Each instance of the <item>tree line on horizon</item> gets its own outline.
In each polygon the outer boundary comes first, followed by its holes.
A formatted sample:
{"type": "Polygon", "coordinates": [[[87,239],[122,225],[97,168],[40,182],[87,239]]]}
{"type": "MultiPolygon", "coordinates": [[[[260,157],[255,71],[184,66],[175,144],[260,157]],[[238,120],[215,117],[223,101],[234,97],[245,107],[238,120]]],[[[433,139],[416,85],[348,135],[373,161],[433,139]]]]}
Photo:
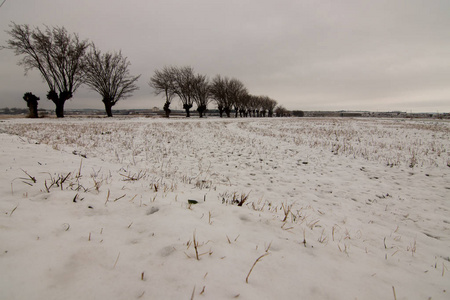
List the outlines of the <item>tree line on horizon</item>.
{"type": "MultiPolygon", "coordinates": [[[[11,37],[1,49],[13,50],[16,56],[23,56],[18,64],[24,67],[25,73],[36,68],[50,89],[46,95],[55,105],[55,113],[58,118],[64,118],[64,105],[66,101],[72,98],[76,90],[83,84],[100,94],[108,117],[112,117],[112,108],[118,101],[129,97],[139,88],[136,84],[141,75],[136,76],[130,75],[129,68],[131,64],[120,52],[109,52],[103,53],[96,47],[94,43],[87,40],[81,40],[77,34],[71,34],[63,27],[47,27],[43,30],[26,25],[20,25],[13,22],[7,32],[11,37]]],[[[170,106],[174,98],[178,97],[181,102],[186,113],[186,117],[190,117],[190,111],[195,103],[200,117],[207,111],[208,104],[216,103],[220,116],[224,114],[229,118],[233,109],[236,117],[272,117],[274,113],[287,111],[282,106],[277,107],[277,102],[267,96],[255,96],[248,93],[247,89],[240,80],[217,75],[210,81],[206,75],[195,74],[193,68],[189,66],[180,67],[166,66],[160,70],[156,70],[148,83],[154,90],[156,95],[164,94],[165,100],[163,109],[166,117],[170,117],[170,106]]],[[[38,97],[28,91],[23,97],[29,107],[30,117],[37,117],[38,97]]]]}
{"type": "Polygon", "coordinates": [[[217,75],[210,81],[205,75],[199,74],[195,74],[193,68],[189,66],[182,67],[166,66],[160,70],[156,70],[154,74],[150,79],[149,85],[154,89],[156,95],[164,94],[165,99],[164,110],[166,118],[171,114],[170,105],[174,97],[179,97],[188,118],[190,115],[190,109],[196,104],[200,119],[207,109],[208,103],[215,102],[219,111],[220,118],[225,114],[229,118],[233,109],[235,113],[235,117],[246,117],[250,116],[257,117],[272,117],[276,106],[277,102],[267,96],[255,96],[248,93],[247,89],[241,81],[235,78],[230,78],[217,75]]]}

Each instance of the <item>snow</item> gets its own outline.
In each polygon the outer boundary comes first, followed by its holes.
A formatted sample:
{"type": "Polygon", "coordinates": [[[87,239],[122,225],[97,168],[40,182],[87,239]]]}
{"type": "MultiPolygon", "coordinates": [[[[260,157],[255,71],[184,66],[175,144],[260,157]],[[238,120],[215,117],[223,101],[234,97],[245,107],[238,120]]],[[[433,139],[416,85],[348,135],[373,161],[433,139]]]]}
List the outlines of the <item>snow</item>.
{"type": "Polygon", "coordinates": [[[66,118],[62,120],[50,119],[8,119],[0,123],[1,160],[0,187],[0,299],[393,299],[448,299],[450,291],[450,123],[437,120],[328,119],[291,118],[287,119],[232,119],[66,118]]]}

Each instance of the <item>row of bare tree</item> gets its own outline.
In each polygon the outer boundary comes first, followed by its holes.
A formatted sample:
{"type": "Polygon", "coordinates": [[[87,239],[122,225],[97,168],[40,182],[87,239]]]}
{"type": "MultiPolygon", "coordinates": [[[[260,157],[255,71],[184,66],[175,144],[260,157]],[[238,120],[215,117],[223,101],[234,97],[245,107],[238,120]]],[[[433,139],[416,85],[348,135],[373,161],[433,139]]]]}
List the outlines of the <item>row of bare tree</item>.
{"type": "MultiPolygon", "coordinates": [[[[22,57],[18,64],[24,67],[26,73],[31,70],[38,69],[49,88],[47,99],[53,101],[56,107],[55,111],[58,118],[64,117],[64,105],[67,100],[72,98],[75,91],[83,84],[100,94],[108,117],[112,117],[112,107],[120,100],[131,96],[138,88],[136,83],[140,76],[133,76],[129,74],[130,62],[119,52],[112,52],[102,53],[93,43],[86,40],[80,40],[77,34],[71,34],[63,27],[47,27],[43,30],[25,25],[11,24],[8,32],[10,36],[6,46],[0,48],[13,50],[16,55],[22,57]]],[[[149,85],[154,88],[156,94],[164,94],[165,98],[164,110],[167,117],[171,114],[170,105],[175,96],[181,101],[187,117],[190,117],[190,109],[196,104],[198,113],[202,118],[211,102],[216,102],[221,118],[224,112],[228,118],[234,109],[236,117],[258,116],[264,117],[273,115],[277,102],[266,96],[256,96],[249,94],[243,83],[237,79],[225,77],[218,75],[210,81],[205,75],[195,74],[192,67],[175,67],[171,66],[156,70],[154,75],[150,79],[149,85]]],[[[38,97],[29,92],[23,97],[30,109],[30,117],[37,117],[37,109],[38,97]]]]}
{"type": "Polygon", "coordinates": [[[221,118],[224,112],[228,118],[234,108],[236,118],[239,114],[241,117],[254,116],[263,117],[267,116],[271,117],[278,102],[266,96],[256,96],[249,94],[243,83],[237,79],[233,78],[224,77],[217,75],[210,81],[205,75],[199,74],[195,74],[193,68],[189,66],[182,67],[166,66],[160,70],[156,70],[154,74],[150,79],[149,85],[152,87],[157,95],[163,94],[165,98],[165,102],[164,106],[165,116],[169,117],[171,111],[170,108],[172,101],[177,96],[181,102],[188,118],[190,115],[190,110],[195,102],[200,117],[203,117],[209,103],[215,102],[221,118]]]}
{"type": "MultiPolygon", "coordinates": [[[[84,84],[100,94],[108,117],[112,116],[112,107],[121,99],[129,97],[138,87],[136,83],[140,76],[133,76],[129,74],[130,62],[119,52],[109,53],[103,53],[95,47],[94,43],[84,40],[80,40],[77,34],[69,34],[64,27],[56,27],[43,30],[36,28],[31,28],[27,25],[20,25],[11,23],[11,30],[6,32],[12,37],[3,48],[13,50],[17,56],[23,56],[18,64],[23,66],[26,73],[33,69],[38,69],[49,88],[47,98],[55,103],[56,108],[55,112],[58,118],[64,117],[64,103],[71,98],[78,87],[84,84]]],[[[31,117],[37,117],[37,101],[40,99],[31,93],[26,93],[23,98],[27,102],[31,117]]]]}

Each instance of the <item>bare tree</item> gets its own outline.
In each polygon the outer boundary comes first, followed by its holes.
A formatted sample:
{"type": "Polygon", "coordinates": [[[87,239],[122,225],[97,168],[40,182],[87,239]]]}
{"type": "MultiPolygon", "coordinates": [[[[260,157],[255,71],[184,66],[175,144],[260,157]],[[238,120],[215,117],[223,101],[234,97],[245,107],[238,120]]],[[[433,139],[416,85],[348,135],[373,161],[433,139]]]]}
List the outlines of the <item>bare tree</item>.
{"type": "Polygon", "coordinates": [[[246,107],[247,113],[246,113],[248,117],[255,117],[256,108],[258,100],[258,97],[254,95],[250,95],[246,104],[246,107]]]}
{"type": "Polygon", "coordinates": [[[173,91],[180,99],[186,112],[186,117],[190,117],[190,110],[193,106],[194,100],[192,87],[195,75],[192,67],[186,66],[187,67],[174,68],[174,89],[173,91]]]}
{"type": "Polygon", "coordinates": [[[222,117],[224,111],[229,118],[233,107],[237,110],[238,108],[238,104],[242,101],[244,97],[247,93],[247,91],[242,82],[234,78],[230,79],[227,77],[221,77],[220,75],[216,75],[211,84],[211,89],[212,97],[217,104],[219,111],[220,117],[222,117]]]}
{"type": "Polygon", "coordinates": [[[69,34],[64,27],[55,27],[51,29],[47,27],[44,32],[38,28],[32,29],[27,25],[18,25],[12,22],[11,30],[6,32],[12,37],[7,42],[7,46],[2,48],[10,49],[14,51],[16,56],[24,56],[18,64],[24,67],[26,73],[30,70],[35,69],[39,70],[44,80],[48,84],[49,90],[47,98],[55,103],[56,107],[56,115],[60,118],[64,117],[64,107],[65,101],[71,98],[76,90],[83,82],[82,59],[88,46],[87,40],[81,41],[77,34],[69,34]]]}
{"type": "MultiPolygon", "coordinates": [[[[251,95],[247,93],[244,93],[240,98],[238,103],[234,105],[237,109],[238,108],[240,118],[241,117],[245,117],[247,116],[247,112],[246,112],[249,99],[250,99],[251,95]]],[[[237,112],[236,113],[237,115],[237,112]]]]}
{"type": "Polygon", "coordinates": [[[30,92],[28,92],[24,94],[23,98],[27,103],[27,105],[29,109],[29,118],[38,118],[38,100],[40,100],[41,99],[30,92]]]}
{"type": "Polygon", "coordinates": [[[243,117],[245,116],[245,108],[248,101],[250,96],[252,95],[249,95],[246,89],[240,93],[233,103],[235,111],[235,117],[237,118],[238,116],[243,117]]]}
{"type": "Polygon", "coordinates": [[[133,92],[139,89],[136,83],[140,76],[133,76],[129,74],[129,66],[132,64],[126,59],[128,58],[122,56],[121,52],[115,53],[110,53],[108,52],[103,54],[92,43],[92,49],[85,57],[83,67],[85,74],[84,83],[102,96],[102,100],[108,117],[112,117],[112,108],[119,100],[127,98],[131,96],[133,92]]]}
{"type": "Polygon", "coordinates": [[[232,79],[228,81],[227,92],[227,99],[226,103],[225,110],[227,117],[230,117],[230,112],[234,105],[236,112],[236,118],[239,104],[246,97],[243,97],[247,94],[247,90],[242,82],[237,79],[233,78],[232,79]]]}
{"type": "Polygon", "coordinates": [[[227,84],[228,80],[227,78],[223,78],[219,75],[216,75],[212,81],[211,88],[211,95],[213,99],[216,103],[218,108],[220,117],[221,117],[222,119],[224,110],[227,100],[227,84]]]}
{"type": "Polygon", "coordinates": [[[267,96],[267,101],[266,106],[267,104],[266,108],[268,112],[268,117],[273,117],[274,110],[277,105],[277,101],[272,99],[268,97],[267,96]]]}
{"type": "Polygon", "coordinates": [[[197,74],[194,78],[192,84],[192,95],[196,104],[197,104],[197,110],[199,114],[199,117],[202,118],[203,117],[203,113],[207,110],[207,106],[210,100],[211,92],[210,85],[209,85],[207,77],[205,75],[197,74]]]}
{"type": "Polygon", "coordinates": [[[164,92],[165,98],[165,103],[163,108],[165,112],[165,116],[168,118],[171,112],[170,107],[171,102],[175,95],[175,73],[176,69],[173,67],[169,67],[165,66],[162,70],[156,70],[154,75],[150,78],[149,85],[154,89],[156,96],[164,92]]]}

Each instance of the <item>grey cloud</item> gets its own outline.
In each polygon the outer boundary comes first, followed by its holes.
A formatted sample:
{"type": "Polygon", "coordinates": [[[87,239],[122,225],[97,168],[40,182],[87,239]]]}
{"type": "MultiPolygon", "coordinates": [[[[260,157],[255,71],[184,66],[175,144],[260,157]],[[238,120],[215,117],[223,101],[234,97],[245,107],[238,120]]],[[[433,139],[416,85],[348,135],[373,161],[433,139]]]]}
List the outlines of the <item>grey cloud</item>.
{"type": "MultiPolygon", "coordinates": [[[[204,0],[184,1],[166,0],[151,1],[137,0],[125,2],[100,0],[95,2],[84,0],[70,2],[54,0],[37,1],[25,0],[21,2],[9,1],[0,9],[0,29],[6,30],[10,21],[38,26],[47,25],[61,25],[85,38],[89,38],[105,51],[120,50],[131,60],[133,73],[142,74],[139,84],[141,89],[131,98],[118,103],[119,108],[162,106],[162,99],[155,97],[147,83],[154,70],[165,65],[191,65],[198,72],[213,76],[217,74],[237,77],[245,83],[251,93],[268,95],[289,109],[380,109],[450,111],[450,86],[450,34],[449,1],[349,1],[255,1],[218,1],[204,0]]],[[[24,79],[21,68],[16,66],[17,58],[3,50],[1,56],[2,69],[0,73],[1,101],[10,107],[16,105],[17,99],[9,99],[15,94],[22,95],[28,87],[45,95],[46,89],[36,70],[24,79]]],[[[81,88],[68,106],[102,108],[102,104],[95,93],[81,88]]],[[[0,43],[4,44],[8,36],[1,30],[0,43]]]]}

